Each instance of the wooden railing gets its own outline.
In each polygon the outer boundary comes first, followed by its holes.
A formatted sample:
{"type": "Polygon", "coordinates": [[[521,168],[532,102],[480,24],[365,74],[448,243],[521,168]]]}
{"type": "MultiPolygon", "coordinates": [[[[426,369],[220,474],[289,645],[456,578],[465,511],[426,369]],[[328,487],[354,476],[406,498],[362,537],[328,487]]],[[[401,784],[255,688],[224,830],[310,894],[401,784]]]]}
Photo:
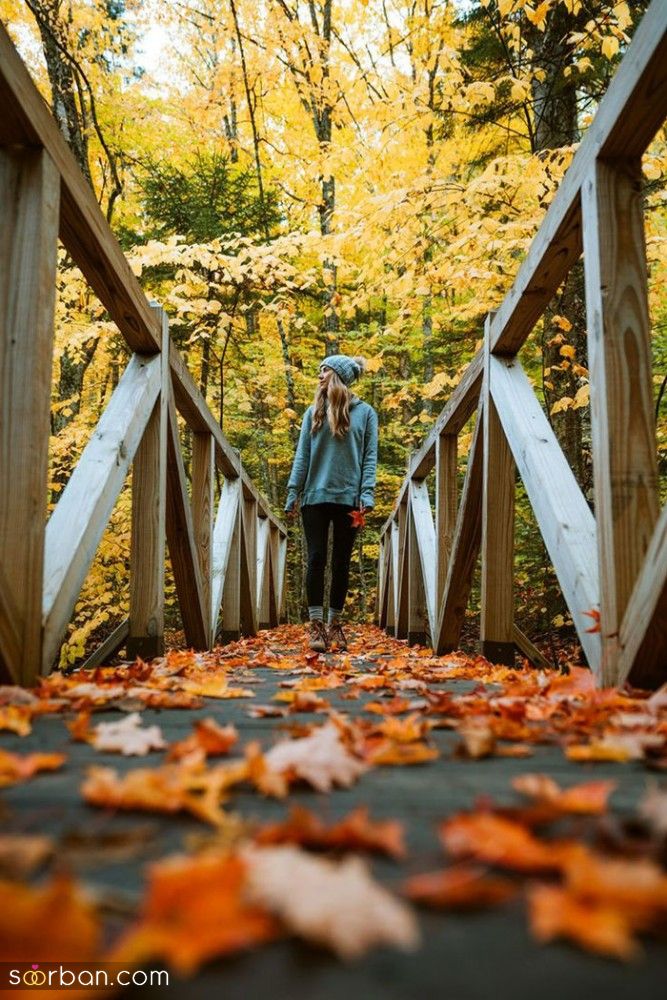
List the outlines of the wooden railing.
{"type": "Polygon", "coordinates": [[[667,681],[667,507],[660,511],[653,401],[646,259],[641,186],[641,156],[667,115],[667,3],[653,0],[551,205],[513,284],[496,313],[487,317],[483,345],[422,446],[412,457],[393,512],[382,529],[379,562],[379,623],[409,641],[430,641],[439,653],[457,648],[477,560],[481,549],[481,649],[494,662],[513,662],[515,647],[537,661],[540,655],[513,622],[513,574],[515,465],[522,479],[590,667],[602,686],[629,681],[644,687],[667,681]],[[582,493],[516,354],[583,250],[587,312],[595,517],[582,493]],[[477,409],[477,416],[460,503],[457,496],[457,435],[477,409]],[[430,506],[427,477],[435,472],[435,519],[430,506]],[[591,631],[593,620],[587,612],[599,613],[600,631],[591,631]]]}
{"type": "Polygon", "coordinates": [[[228,443],[171,339],[164,310],[148,302],[59,131],[4,29],[0,24],[0,592],[0,672],[13,681],[28,684],[53,666],[78,596],[129,470],[133,468],[129,617],[87,662],[100,662],[126,643],[129,657],[160,655],[164,641],[164,584],[166,535],[187,644],[199,649],[210,648],[218,635],[222,641],[278,622],[283,604],[287,534],[244,470],[238,454],[228,443]],[[133,356],[47,523],[47,475],[57,253],[58,236],[123,335],[133,356]],[[192,487],[188,495],[177,420],[178,410],[192,432],[192,487]],[[217,470],[222,478],[216,515],[217,470]]]}

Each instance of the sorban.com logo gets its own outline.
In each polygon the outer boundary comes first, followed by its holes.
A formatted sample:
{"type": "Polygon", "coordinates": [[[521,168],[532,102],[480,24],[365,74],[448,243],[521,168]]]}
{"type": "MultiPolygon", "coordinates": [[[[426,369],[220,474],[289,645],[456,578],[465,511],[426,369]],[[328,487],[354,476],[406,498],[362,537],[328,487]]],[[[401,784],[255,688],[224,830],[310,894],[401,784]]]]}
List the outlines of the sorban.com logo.
{"type": "MultiPolygon", "coordinates": [[[[82,987],[102,989],[113,987],[138,986],[169,986],[169,973],[163,969],[139,969],[129,970],[117,964],[111,963],[97,964],[93,966],[80,963],[69,963],[65,965],[58,963],[33,963],[27,968],[11,968],[7,970],[7,981],[9,986],[25,989],[49,989],[78,988],[82,987]]],[[[1,963],[6,968],[8,963],[1,963]]]]}

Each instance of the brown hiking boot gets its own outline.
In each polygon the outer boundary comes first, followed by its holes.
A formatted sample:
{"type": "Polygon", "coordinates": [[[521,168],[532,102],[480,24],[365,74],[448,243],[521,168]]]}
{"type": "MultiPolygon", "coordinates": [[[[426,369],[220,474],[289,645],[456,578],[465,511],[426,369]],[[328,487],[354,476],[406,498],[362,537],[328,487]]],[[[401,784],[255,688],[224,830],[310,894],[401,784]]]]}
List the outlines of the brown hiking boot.
{"type": "Polygon", "coordinates": [[[328,645],[327,630],[322,620],[311,620],[309,631],[309,646],[311,650],[323,653],[327,651],[328,645]]]}
{"type": "Polygon", "coordinates": [[[338,651],[346,651],[348,647],[346,637],[342,625],[340,621],[335,621],[329,625],[328,632],[328,641],[331,647],[335,646],[338,651]]]}

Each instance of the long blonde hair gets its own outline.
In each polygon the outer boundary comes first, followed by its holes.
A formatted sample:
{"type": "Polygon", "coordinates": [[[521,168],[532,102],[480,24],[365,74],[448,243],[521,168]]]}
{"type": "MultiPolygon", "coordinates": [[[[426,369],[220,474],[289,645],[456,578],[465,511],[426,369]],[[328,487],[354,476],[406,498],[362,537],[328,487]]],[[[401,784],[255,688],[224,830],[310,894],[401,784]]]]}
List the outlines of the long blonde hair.
{"type": "Polygon", "coordinates": [[[335,372],[331,368],[328,384],[324,386],[318,384],[313,403],[313,412],[311,430],[311,435],[315,435],[323,424],[326,417],[332,435],[337,438],[343,438],[349,429],[350,421],[349,414],[351,395],[350,390],[335,372]]]}

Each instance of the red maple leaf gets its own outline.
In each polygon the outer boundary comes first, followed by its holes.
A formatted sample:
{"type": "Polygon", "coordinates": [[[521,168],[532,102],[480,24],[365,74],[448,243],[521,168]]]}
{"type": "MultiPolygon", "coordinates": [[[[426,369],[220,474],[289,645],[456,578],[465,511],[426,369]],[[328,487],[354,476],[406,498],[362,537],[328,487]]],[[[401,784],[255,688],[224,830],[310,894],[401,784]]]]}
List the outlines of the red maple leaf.
{"type": "Polygon", "coordinates": [[[363,507],[358,510],[353,510],[348,513],[352,521],[352,526],[361,528],[365,526],[365,512],[363,507]]]}
{"type": "Polygon", "coordinates": [[[582,612],[587,616],[593,619],[594,623],[593,626],[585,630],[588,633],[597,633],[601,631],[600,618],[600,611],[597,609],[593,609],[582,612]]]}

